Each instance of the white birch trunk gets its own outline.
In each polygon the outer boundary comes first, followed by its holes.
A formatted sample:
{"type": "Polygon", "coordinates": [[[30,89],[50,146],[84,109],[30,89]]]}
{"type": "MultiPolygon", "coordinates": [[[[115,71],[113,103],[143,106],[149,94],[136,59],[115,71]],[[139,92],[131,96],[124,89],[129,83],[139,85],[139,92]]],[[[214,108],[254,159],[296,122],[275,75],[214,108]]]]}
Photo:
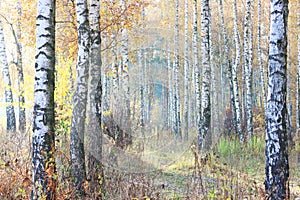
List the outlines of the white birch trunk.
{"type": "Polygon", "coordinates": [[[230,102],[231,110],[233,118],[233,124],[236,130],[236,134],[238,131],[237,132],[236,108],[234,92],[233,75],[233,71],[232,66],[229,55],[229,48],[228,39],[226,31],[225,22],[224,17],[223,4],[222,0],[220,0],[219,5],[221,18],[222,28],[223,40],[225,48],[225,54],[227,69],[227,75],[229,80],[230,92],[230,102]]]}
{"type": "Polygon", "coordinates": [[[175,0],[175,27],[174,31],[175,31],[174,45],[175,49],[174,56],[174,80],[175,84],[174,91],[174,101],[175,121],[175,134],[178,139],[180,139],[182,138],[181,131],[181,125],[180,106],[179,86],[178,72],[179,68],[179,3],[178,1],[180,0],[175,0]]]}
{"type": "Polygon", "coordinates": [[[265,190],[270,200],[289,199],[288,185],[289,173],[288,146],[286,125],[287,113],[287,102],[286,98],[287,92],[287,36],[288,14],[288,1],[276,0],[271,0],[270,17],[270,33],[269,52],[268,83],[267,108],[266,115],[266,169],[265,190]]]}
{"type": "Polygon", "coordinates": [[[202,64],[203,69],[202,74],[202,88],[201,99],[202,97],[201,106],[201,133],[198,139],[198,142],[199,150],[203,149],[204,145],[204,140],[209,133],[210,135],[211,117],[211,103],[210,96],[211,76],[210,59],[209,28],[210,15],[209,12],[210,7],[209,6],[209,0],[202,0],[201,3],[201,38],[201,42],[202,64]]]}
{"type": "Polygon", "coordinates": [[[193,0],[193,40],[192,44],[193,48],[194,70],[195,85],[196,105],[195,113],[196,117],[196,125],[198,138],[200,138],[201,134],[201,101],[200,82],[199,62],[198,57],[199,57],[198,48],[198,19],[197,4],[197,0],[193,0]]]}
{"type": "Polygon", "coordinates": [[[144,135],[145,117],[145,102],[144,85],[144,66],[144,53],[142,48],[140,48],[138,56],[139,66],[140,75],[142,79],[141,78],[140,89],[140,113],[139,124],[141,128],[142,135],[144,135]]]}
{"type": "MultiPolygon", "coordinates": [[[[123,40],[121,48],[122,48],[122,67],[123,83],[124,99],[125,107],[124,111],[125,111],[124,115],[125,123],[126,124],[129,126],[131,125],[127,123],[129,121],[130,115],[130,97],[129,78],[129,67],[128,48],[128,39],[127,28],[123,27],[125,26],[123,23],[122,38],[123,40]]],[[[127,0],[123,0],[121,1],[122,7],[122,12],[125,13],[127,8],[126,1],[127,0]]],[[[124,21],[126,20],[125,18],[124,21]]]]}
{"type": "Polygon", "coordinates": [[[26,112],[25,107],[24,86],[23,64],[22,59],[22,46],[21,39],[22,35],[21,30],[21,25],[22,9],[21,0],[18,0],[17,5],[18,18],[17,19],[17,36],[16,40],[17,50],[17,59],[18,79],[18,87],[19,93],[18,97],[19,101],[19,131],[25,133],[26,125],[26,112]]]}
{"type": "MultiPolygon", "coordinates": [[[[212,81],[211,81],[212,105],[213,105],[212,110],[212,123],[211,131],[212,129],[211,136],[214,136],[216,132],[218,135],[220,131],[219,126],[220,123],[219,118],[219,112],[218,95],[216,75],[217,73],[217,64],[212,62],[214,62],[214,54],[212,40],[212,22],[210,19],[209,26],[209,34],[211,37],[209,38],[210,50],[210,64],[212,65],[211,72],[211,77],[212,81]]],[[[211,16],[211,10],[210,12],[210,18],[211,16]]]]}
{"type": "Polygon", "coordinates": [[[6,126],[7,133],[8,132],[14,133],[16,130],[16,121],[14,108],[13,103],[13,96],[11,86],[11,81],[9,69],[6,52],[4,34],[2,25],[2,21],[0,18],[0,59],[2,67],[2,71],[3,81],[5,85],[4,87],[5,91],[6,114],[7,123],[6,126]]]}
{"type": "Polygon", "coordinates": [[[33,183],[33,189],[31,199],[40,199],[45,197],[46,200],[55,199],[55,181],[54,177],[55,169],[54,157],[53,157],[55,145],[55,135],[54,130],[55,126],[54,111],[54,86],[55,80],[54,76],[55,70],[55,0],[39,0],[37,5],[37,15],[36,22],[37,26],[36,33],[36,53],[35,74],[34,97],[34,113],[33,126],[32,147],[33,183]]]}
{"type": "Polygon", "coordinates": [[[265,84],[265,80],[264,76],[265,72],[262,60],[261,40],[261,4],[262,4],[261,0],[258,0],[258,21],[257,44],[257,51],[258,63],[260,71],[261,88],[261,95],[263,100],[264,110],[265,112],[266,110],[266,97],[265,84]]]}
{"type": "Polygon", "coordinates": [[[183,110],[184,134],[184,138],[187,142],[188,138],[188,134],[189,122],[188,118],[189,114],[189,73],[188,52],[189,48],[188,47],[188,14],[188,0],[185,0],[185,23],[184,21],[185,27],[185,40],[184,59],[184,103],[183,110]]]}
{"type": "Polygon", "coordinates": [[[244,136],[242,132],[241,123],[241,114],[240,107],[239,92],[238,85],[237,72],[240,61],[240,50],[238,29],[237,22],[237,4],[236,0],[233,1],[234,13],[234,31],[235,51],[236,55],[235,60],[235,62],[232,68],[233,89],[234,96],[235,110],[236,127],[237,133],[239,137],[242,142],[244,141],[244,136]]]}
{"type": "Polygon", "coordinates": [[[253,119],[252,112],[252,51],[251,53],[252,49],[251,29],[250,25],[251,21],[251,11],[250,13],[251,5],[251,0],[246,0],[246,10],[244,24],[244,65],[245,73],[246,93],[246,112],[247,128],[248,138],[251,138],[253,133],[253,128],[252,123],[253,119]]]}
{"type": "Polygon", "coordinates": [[[88,165],[89,189],[91,194],[94,199],[99,199],[103,193],[98,191],[101,191],[101,187],[103,178],[102,165],[102,131],[101,127],[102,105],[102,99],[101,66],[101,49],[100,26],[100,0],[90,0],[90,10],[89,14],[90,18],[90,37],[91,41],[90,46],[89,76],[88,95],[88,106],[89,104],[88,112],[87,135],[89,139],[87,143],[88,165]]]}
{"type": "Polygon", "coordinates": [[[74,179],[76,189],[80,195],[84,195],[84,191],[83,184],[86,179],[85,163],[84,140],[86,113],[87,100],[88,92],[88,81],[90,49],[90,32],[88,17],[88,9],[86,0],[77,0],[76,5],[77,28],[78,38],[78,54],[76,70],[77,72],[77,76],[75,82],[75,93],[73,97],[73,105],[72,119],[70,139],[70,157],[72,165],[72,175],[74,179]]]}
{"type": "Polygon", "coordinates": [[[118,101],[119,83],[119,75],[117,53],[117,39],[115,33],[113,33],[112,38],[112,55],[113,59],[112,66],[112,95],[113,93],[112,100],[112,105],[111,107],[113,112],[113,116],[114,115],[118,114],[116,113],[118,105],[118,101]]]}
{"type": "Polygon", "coordinates": [[[170,48],[170,44],[168,44],[167,62],[168,76],[168,113],[169,121],[168,119],[169,127],[169,128],[173,129],[173,115],[174,117],[173,108],[173,97],[172,84],[173,86],[172,79],[172,72],[171,61],[170,48]]]}

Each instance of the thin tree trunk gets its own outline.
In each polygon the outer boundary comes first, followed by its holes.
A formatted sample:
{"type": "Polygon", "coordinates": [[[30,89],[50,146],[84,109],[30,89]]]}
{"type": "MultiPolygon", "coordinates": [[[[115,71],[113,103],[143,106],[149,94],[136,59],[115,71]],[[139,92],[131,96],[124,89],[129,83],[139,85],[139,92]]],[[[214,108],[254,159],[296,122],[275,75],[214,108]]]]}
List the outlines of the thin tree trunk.
{"type": "Polygon", "coordinates": [[[139,123],[141,130],[142,137],[143,136],[145,136],[144,130],[145,122],[145,102],[144,85],[144,66],[144,50],[141,48],[140,48],[138,57],[139,65],[139,69],[141,77],[140,86],[140,111],[139,123]]]}
{"type": "Polygon", "coordinates": [[[257,50],[258,56],[257,54],[258,59],[259,69],[260,69],[261,85],[262,91],[261,89],[262,94],[261,94],[262,96],[264,108],[264,111],[266,111],[266,97],[265,84],[264,73],[265,75],[264,68],[262,60],[261,42],[261,4],[262,4],[261,0],[258,0],[258,24],[257,41],[257,50]]]}
{"type": "Polygon", "coordinates": [[[6,128],[7,132],[12,132],[13,134],[16,130],[16,121],[14,108],[13,103],[13,96],[11,86],[12,86],[11,81],[8,63],[7,60],[6,50],[5,45],[4,35],[1,17],[0,19],[0,59],[2,66],[2,74],[5,85],[4,87],[5,91],[6,112],[6,117],[7,121],[6,128]]]}
{"type": "Polygon", "coordinates": [[[250,12],[251,6],[251,0],[247,0],[246,3],[246,11],[244,25],[244,67],[245,71],[246,95],[246,109],[247,113],[246,117],[247,121],[247,131],[249,140],[252,137],[253,133],[253,128],[252,124],[253,120],[252,111],[252,51],[252,39],[250,23],[252,23],[251,20],[251,10],[250,12]]]}
{"type": "Polygon", "coordinates": [[[271,12],[270,21],[270,39],[269,46],[268,89],[267,103],[266,120],[266,168],[265,191],[270,200],[289,199],[289,186],[288,182],[289,176],[288,146],[286,125],[287,113],[287,103],[286,99],[287,91],[287,36],[288,14],[288,1],[283,0],[273,0],[271,3],[270,14],[271,12]]]}
{"type": "Polygon", "coordinates": [[[170,48],[170,44],[168,44],[167,62],[168,76],[168,108],[169,109],[168,111],[169,121],[168,119],[169,127],[169,128],[173,129],[174,128],[173,119],[174,114],[173,111],[173,95],[172,84],[173,86],[172,79],[172,72],[171,61],[170,48]]]}
{"type": "Polygon", "coordinates": [[[31,199],[45,199],[50,200],[55,199],[55,181],[54,177],[55,171],[54,153],[55,149],[55,135],[54,131],[55,127],[54,106],[55,62],[55,0],[39,0],[38,2],[36,24],[37,24],[36,37],[36,52],[35,75],[34,98],[34,111],[33,128],[32,145],[33,185],[33,189],[31,199]]]}
{"type": "Polygon", "coordinates": [[[90,34],[91,40],[89,68],[88,103],[89,107],[88,111],[88,115],[87,134],[89,139],[87,147],[88,157],[88,167],[89,187],[91,195],[95,199],[103,199],[103,181],[102,154],[102,132],[101,130],[102,102],[101,67],[101,49],[100,26],[100,0],[90,0],[90,10],[89,14],[90,18],[90,34]]]}
{"type": "Polygon", "coordinates": [[[223,38],[225,49],[225,54],[227,69],[227,75],[229,80],[230,92],[230,102],[231,110],[233,118],[233,124],[237,134],[238,132],[237,125],[237,121],[236,116],[237,116],[236,112],[236,108],[234,92],[233,73],[232,66],[229,55],[229,48],[228,39],[226,31],[224,16],[223,7],[223,2],[224,1],[220,0],[219,5],[221,17],[222,26],[222,30],[223,38]]]}
{"type": "MultiPolygon", "coordinates": [[[[297,94],[296,111],[296,119],[297,131],[300,127],[300,34],[298,34],[298,65],[297,78],[297,94]]],[[[300,12],[299,13],[299,17],[298,15],[299,20],[300,21],[300,12]]],[[[299,31],[298,33],[300,32],[300,30],[299,31]]],[[[300,23],[299,21],[299,23],[300,25],[300,23]]],[[[297,28],[299,29],[300,29],[300,28],[297,28]]]]}
{"type": "MultiPolygon", "coordinates": [[[[193,49],[194,68],[195,84],[196,106],[195,112],[196,118],[196,124],[197,130],[198,140],[200,140],[201,132],[201,101],[200,82],[199,62],[198,57],[199,57],[198,48],[198,19],[197,4],[197,0],[193,0],[193,7],[194,11],[193,18],[193,45],[192,43],[193,49]]],[[[197,148],[200,149],[200,147],[197,148]]]]}
{"type": "MultiPolygon", "coordinates": [[[[124,116],[123,116],[125,120],[125,124],[127,124],[128,128],[130,128],[130,124],[128,124],[130,116],[130,97],[129,78],[129,67],[128,48],[128,39],[127,28],[123,27],[122,34],[123,41],[122,46],[122,67],[123,83],[124,99],[125,107],[124,112],[125,110],[124,116]]],[[[124,0],[121,1],[122,7],[122,12],[125,13],[127,8],[126,1],[124,0]]],[[[123,26],[125,26],[124,23],[123,26]]]]}
{"type": "Polygon", "coordinates": [[[189,126],[188,121],[189,111],[188,107],[189,103],[189,72],[188,53],[188,49],[189,51],[188,44],[188,4],[188,0],[185,0],[185,40],[184,59],[184,104],[183,109],[184,133],[184,140],[188,141],[188,130],[189,126]]]}
{"type": "Polygon", "coordinates": [[[175,48],[174,57],[174,80],[175,84],[174,91],[174,99],[175,123],[175,134],[178,139],[180,139],[182,138],[181,131],[181,125],[180,106],[179,86],[178,72],[179,70],[179,4],[178,0],[175,0],[175,33],[174,44],[175,48]]]}
{"type": "Polygon", "coordinates": [[[117,115],[116,111],[117,113],[118,101],[118,94],[117,96],[119,89],[119,78],[117,54],[117,40],[116,35],[117,34],[113,33],[112,38],[113,42],[112,43],[112,55],[113,59],[112,66],[112,74],[113,72],[112,79],[112,95],[113,93],[112,106],[113,114],[114,116],[117,115]]]}
{"type": "Polygon", "coordinates": [[[204,140],[208,134],[211,134],[210,126],[211,124],[211,106],[210,93],[211,79],[210,56],[210,51],[209,46],[210,48],[209,39],[210,35],[209,34],[209,23],[210,19],[209,8],[210,10],[209,4],[209,0],[202,0],[201,3],[202,16],[201,17],[201,36],[202,40],[201,44],[202,62],[203,71],[202,72],[202,90],[201,99],[202,97],[201,106],[201,135],[199,136],[198,143],[200,150],[203,149],[204,145],[204,140]]]}
{"type": "Polygon", "coordinates": [[[23,90],[24,84],[23,65],[22,59],[22,55],[21,30],[21,25],[22,9],[21,0],[18,0],[17,5],[17,10],[18,14],[17,25],[17,62],[18,76],[18,80],[19,98],[18,96],[19,102],[19,131],[23,133],[25,132],[26,126],[26,114],[25,105],[24,88],[23,90]]]}
{"type": "Polygon", "coordinates": [[[76,5],[77,26],[78,40],[78,57],[76,69],[77,69],[77,75],[75,83],[76,85],[75,93],[73,97],[73,102],[74,104],[72,116],[72,120],[70,138],[70,155],[72,166],[72,175],[74,179],[75,185],[77,191],[80,195],[84,195],[85,193],[83,186],[83,184],[86,180],[85,162],[84,139],[85,128],[86,114],[86,108],[87,104],[89,67],[90,47],[90,42],[88,14],[87,0],[77,0],[76,5]]]}
{"type": "Polygon", "coordinates": [[[234,0],[233,4],[234,10],[234,31],[235,51],[236,53],[235,62],[232,68],[232,69],[233,88],[235,107],[235,112],[236,126],[237,134],[242,142],[244,141],[244,136],[242,132],[241,123],[241,114],[240,107],[239,92],[238,85],[237,72],[240,61],[240,50],[238,29],[237,22],[237,4],[236,0],[234,0]]]}
{"type": "MultiPolygon", "coordinates": [[[[211,131],[211,142],[209,143],[212,143],[212,139],[215,134],[220,132],[219,127],[219,111],[218,98],[217,83],[216,79],[217,65],[214,61],[214,54],[212,40],[212,20],[210,20],[209,25],[209,33],[210,37],[209,40],[210,48],[209,46],[210,52],[210,64],[212,65],[211,72],[211,76],[212,82],[211,80],[212,104],[212,112],[213,118],[212,116],[211,131]]],[[[210,11],[210,18],[211,16],[211,9],[210,11]]]]}

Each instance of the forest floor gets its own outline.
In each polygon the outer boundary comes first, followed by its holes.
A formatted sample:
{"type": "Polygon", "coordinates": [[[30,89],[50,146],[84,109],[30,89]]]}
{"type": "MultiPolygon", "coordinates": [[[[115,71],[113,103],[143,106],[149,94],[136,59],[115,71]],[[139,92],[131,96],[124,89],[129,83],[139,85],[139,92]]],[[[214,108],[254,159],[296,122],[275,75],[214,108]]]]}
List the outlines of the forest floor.
{"type": "MultiPolygon", "coordinates": [[[[113,167],[104,165],[105,199],[132,199],[136,200],[145,199],[226,199],[267,199],[264,195],[265,160],[264,147],[265,143],[263,137],[255,137],[245,145],[241,145],[237,140],[221,138],[212,149],[202,156],[198,156],[195,152],[194,146],[188,146],[186,150],[179,156],[175,156],[178,152],[169,150],[167,155],[164,150],[154,154],[157,156],[168,158],[159,162],[159,166],[153,161],[148,149],[145,150],[144,155],[148,160],[147,165],[140,165],[140,171],[136,170],[129,170],[127,163],[126,170],[120,170],[117,165],[113,167]]],[[[1,139],[0,164],[0,200],[13,199],[29,199],[31,187],[31,167],[30,138],[26,135],[20,135],[13,139],[2,135],[1,139]]],[[[68,148],[64,149],[58,145],[59,151],[57,165],[58,174],[57,199],[79,199],[75,196],[71,185],[70,170],[70,164],[68,156],[68,148]]],[[[290,166],[290,199],[300,199],[300,142],[299,138],[295,140],[295,145],[290,150],[289,158],[290,166]]],[[[93,199],[92,195],[86,199],[93,199]]]]}

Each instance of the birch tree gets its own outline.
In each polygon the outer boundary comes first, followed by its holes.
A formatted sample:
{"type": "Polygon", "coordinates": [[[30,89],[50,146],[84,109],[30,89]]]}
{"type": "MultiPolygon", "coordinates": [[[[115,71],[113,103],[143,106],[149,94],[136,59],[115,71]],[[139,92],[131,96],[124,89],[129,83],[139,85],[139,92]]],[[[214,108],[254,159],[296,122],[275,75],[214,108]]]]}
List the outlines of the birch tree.
{"type": "Polygon", "coordinates": [[[188,121],[189,111],[188,107],[189,103],[189,80],[189,72],[188,53],[188,49],[189,51],[188,44],[188,4],[188,0],[185,0],[185,23],[184,21],[185,27],[185,41],[184,46],[185,44],[184,53],[184,103],[183,110],[184,134],[184,139],[187,140],[188,140],[188,130],[189,126],[188,121]]]}
{"type": "Polygon", "coordinates": [[[201,106],[201,134],[198,138],[198,144],[200,149],[203,148],[204,140],[207,135],[210,134],[211,116],[211,104],[210,95],[211,77],[210,58],[209,31],[209,23],[210,19],[209,8],[210,10],[209,4],[209,0],[202,0],[201,3],[201,38],[201,42],[202,64],[203,69],[202,73],[202,77],[201,106]]]}
{"type": "MultiPolygon", "coordinates": [[[[197,0],[193,0],[193,40],[192,44],[193,48],[193,57],[194,61],[193,65],[194,70],[195,86],[196,106],[195,112],[196,114],[196,125],[197,129],[198,139],[200,142],[201,130],[201,101],[200,82],[199,62],[198,57],[199,56],[198,49],[198,19],[197,4],[197,0]]],[[[200,150],[200,145],[199,148],[200,150]]]]}
{"type": "Polygon", "coordinates": [[[246,91],[246,109],[247,113],[246,117],[247,121],[247,130],[249,138],[252,136],[253,132],[253,128],[252,123],[253,119],[252,112],[252,58],[251,54],[252,46],[251,33],[250,35],[251,30],[250,26],[251,20],[250,21],[251,15],[250,11],[251,7],[251,0],[246,0],[246,10],[244,24],[244,64],[245,75],[246,91]]]}
{"type": "Polygon", "coordinates": [[[2,67],[2,73],[3,79],[5,86],[4,85],[5,92],[6,112],[6,117],[7,121],[6,128],[7,132],[15,132],[16,130],[16,121],[14,108],[13,103],[13,96],[11,86],[12,86],[11,81],[9,69],[6,52],[4,34],[1,17],[0,19],[0,59],[2,67]]]}
{"type": "Polygon", "coordinates": [[[234,105],[235,111],[234,115],[235,113],[236,127],[237,133],[240,138],[240,141],[244,141],[244,136],[242,132],[241,123],[241,113],[240,109],[239,90],[238,81],[237,77],[237,73],[238,67],[240,63],[240,51],[239,36],[237,22],[237,4],[236,0],[234,0],[233,2],[233,6],[234,12],[233,10],[234,22],[234,33],[235,49],[235,53],[236,55],[234,64],[232,68],[233,89],[234,101],[235,107],[234,105]]]}
{"type": "MultiPolygon", "coordinates": [[[[123,22],[122,38],[123,40],[121,48],[122,48],[122,70],[121,68],[123,79],[123,84],[124,98],[124,102],[125,106],[124,113],[125,125],[126,123],[129,127],[130,125],[128,123],[130,116],[130,97],[129,78],[129,67],[128,48],[128,39],[127,28],[126,28],[124,23],[123,22]]],[[[126,19],[126,15],[125,15],[127,7],[126,2],[127,1],[123,0],[121,2],[122,10],[124,17],[123,16],[125,22],[126,19]]]]}
{"type": "Polygon", "coordinates": [[[32,145],[33,184],[32,199],[41,199],[43,195],[46,200],[55,199],[55,189],[54,178],[55,168],[54,157],[55,139],[54,128],[55,124],[54,113],[54,84],[55,80],[54,76],[55,68],[55,0],[38,0],[36,24],[37,26],[36,33],[36,53],[35,74],[34,97],[34,111],[32,145]]]}
{"type": "Polygon", "coordinates": [[[178,0],[175,0],[175,29],[174,48],[175,46],[174,57],[174,101],[175,123],[174,128],[175,126],[175,134],[177,138],[181,139],[181,126],[180,107],[179,87],[178,71],[179,69],[179,4],[178,0]]]}
{"type": "Polygon", "coordinates": [[[101,121],[102,101],[101,68],[101,49],[100,26],[100,0],[90,0],[90,9],[89,13],[90,19],[90,33],[91,43],[90,50],[89,73],[88,98],[89,105],[88,114],[87,134],[88,138],[88,174],[90,187],[90,191],[94,199],[98,199],[102,195],[100,186],[103,181],[102,166],[102,140],[101,121]]]}
{"type": "Polygon", "coordinates": [[[229,53],[229,43],[226,29],[224,17],[223,5],[223,1],[221,0],[219,2],[219,6],[221,18],[221,22],[223,39],[224,44],[225,54],[227,69],[227,75],[229,80],[230,94],[230,102],[231,110],[233,118],[233,124],[236,130],[237,133],[237,123],[236,116],[237,116],[236,111],[235,97],[233,77],[233,68],[230,60],[229,53]]]}
{"type": "Polygon", "coordinates": [[[86,110],[88,90],[88,75],[90,51],[90,43],[88,13],[87,0],[77,0],[76,5],[77,28],[78,40],[78,53],[76,70],[77,72],[77,76],[75,82],[75,93],[73,97],[73,105],[72,120],[70,138],[70,155],[72,166],[72,175],[74,179],[76,189],[80,195],[84,195],[84,191],[83,184],[86,179],[85,163],[84,140],[85,125],[86,115],[86,110]]]}
{"type": "Polygon", "coordinates": [[[145,102],[144,85],[144,75],[143,77],[144,71],[144,52],[142,48],[141,47],[138,53],[139,69],[142,78],[139,90],[140,90],[140,102],[141,100],[140,107],[139,124],[141,128],[141,132],[144,137],[145,116],[145,102]]]}
{"type": "Polygon", "coordinates": [[[265,83],[264,74],[265,74],[263,65],[262,60],[261,40],[261,4],[262,4],[261,0],[258,0],[258,17],[257,21],[258,20],[257,41],[257,51],[258,63],[260,71],[261,85],[261,90],[264,107],[264,111],[266,111],[266,98],[265,83]]]}
{"type": "Polygon", "coordinates": [[[288,152],[287,129],[286,131],[287,107],[286,97],[287,91],[287,42],[288,8],[288,1],[284,0],[271,0],[270,17],[270,35],[269,50],[268,81],[268,91],[267,100],[266,121],[266,168],[265,191],[268,198],[272,200],[285,199],[289,198],[288,194],[289,194],[288,190],[289,184],[288,185],[289,173],[288,152]]]}
{"type": "Polygon", "coordinates": [[[171,60],[170,45],[168,41],[167,54],[167,60],[168,78],[168,118],[169,116],[168,124],[170,128],[173,128],[173,110],[173,98],[172,81],[172,75],[171,60]]]}
{"type": "Polygon", "coordinates": [[[19,97],[18,95],[19,103],[19,131],[24,132],[26,127],[26,114],[25,105],[24,88],[23,90],[24,82],[23,66],[22,55],[22,46],[21,37],[22,39],[21,25],[22,9],[21,0],[18,0],[16,8],[17,8],[18,15],[17,22],[17,33],[16,37],[17,53],[17,60],[18,78],[18,83],[19,97]]]}
{"type": "MultiPolygon", "coordinates": [[[[209,145],[212,141],[212,137],[214,133],[218,133],[220,132],[219,123],[220,125],[219,114],[218,94],[217,87],[217,83],[216,79],[217,67],[215,63],[213,63],[214,61],[214,55],[212,39],[212,20],[210,20],[209,23],[209,32],[210,38],[209,36],[209,41],[210,47],[209,45],[210,55],[210,63],[212,67],[211,70],[211,76],[212,82],[211,80],[212,104],[212,114],[213,114],[211,126],[211,131],[212,129],[209,139],[209,145]]],[[[211,9],[210,11],[210,19],[211,17],[211,9]]]]}

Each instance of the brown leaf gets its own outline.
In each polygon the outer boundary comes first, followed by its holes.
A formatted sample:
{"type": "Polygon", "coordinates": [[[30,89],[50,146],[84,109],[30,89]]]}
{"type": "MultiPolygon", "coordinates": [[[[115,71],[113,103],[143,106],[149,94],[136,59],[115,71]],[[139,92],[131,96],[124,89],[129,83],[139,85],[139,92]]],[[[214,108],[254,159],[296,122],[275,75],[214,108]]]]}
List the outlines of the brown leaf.
{"type": "Polygon", "coordinates": [[[27,187],[31,185],[32,183],[32,181],[27,177],[25,178],[24,179],[22,183],[23,187],[27,187]]]}

